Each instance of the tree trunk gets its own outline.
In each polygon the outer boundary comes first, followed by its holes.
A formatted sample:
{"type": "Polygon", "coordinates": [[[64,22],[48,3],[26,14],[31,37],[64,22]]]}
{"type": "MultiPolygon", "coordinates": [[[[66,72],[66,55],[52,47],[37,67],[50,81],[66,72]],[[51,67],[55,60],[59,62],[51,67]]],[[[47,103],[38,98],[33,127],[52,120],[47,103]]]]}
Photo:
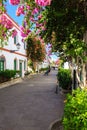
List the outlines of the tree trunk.
{"type": "Polygon", "coordinates": [[[33,67],[35,72],[36,70],[37,63],[35,62],[33,62],[33,67]]]}
{"type": "Polygon", "coordinates": [[[83,62],[82,69],[82,77],[83,87],[87,86],[86,85],[86,66],[85,68],[86,64],[84,63],[83,62]]]}

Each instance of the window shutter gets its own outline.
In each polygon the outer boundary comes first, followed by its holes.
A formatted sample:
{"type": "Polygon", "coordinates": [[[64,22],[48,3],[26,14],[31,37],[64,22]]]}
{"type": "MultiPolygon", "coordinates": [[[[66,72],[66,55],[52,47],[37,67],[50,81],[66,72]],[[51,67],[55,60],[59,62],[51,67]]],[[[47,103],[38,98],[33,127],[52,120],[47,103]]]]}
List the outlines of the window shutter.
{"type": "Polygon", "coordinates": [[[17,40],[15,35],[14,39],[14,43],[15,45],[17,41],[15,40],[17,40]]]}

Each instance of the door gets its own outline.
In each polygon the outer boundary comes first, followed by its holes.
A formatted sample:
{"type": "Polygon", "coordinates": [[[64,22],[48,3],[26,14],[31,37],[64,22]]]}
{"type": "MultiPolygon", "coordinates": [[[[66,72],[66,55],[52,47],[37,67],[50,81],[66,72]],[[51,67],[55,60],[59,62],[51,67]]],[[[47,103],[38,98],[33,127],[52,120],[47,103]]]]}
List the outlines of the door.
{"type": "Polygon", "coordinates": [[[4,69],[4,61],[2,61],[4,60],[0,61],[0,71],[3,71],[4,69]]]}
{"type": "Polygon", "coordinates": [[[20,69],[20,77],[22,77],[22,63],[20,61],[20,67],[19,65],[20,69]]]}

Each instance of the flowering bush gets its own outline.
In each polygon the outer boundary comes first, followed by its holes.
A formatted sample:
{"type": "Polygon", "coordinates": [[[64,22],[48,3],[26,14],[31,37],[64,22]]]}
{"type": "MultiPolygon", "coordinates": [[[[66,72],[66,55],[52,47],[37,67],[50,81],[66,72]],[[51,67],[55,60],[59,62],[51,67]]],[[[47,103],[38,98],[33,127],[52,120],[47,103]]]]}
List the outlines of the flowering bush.
{"type": "Polygon", "coordinates": [[[18,5],[18,7],[16,11],[16,15],[19,16],[22,14],[23,15],[24,15],[23,27],[21,27],[25,29],[22,29],[21,34],[22,37],[24,38],[28,36],[29,34],[30,36],[30,30],[29,32],[30,27],[32,29],[33,27],[33,30],[36,30],[36,34],[39,35],[42,29],[43,32],[45,30],[45,26],[46,22],[43,18],[43,13],[42,13],[44,9],[43,6],[47,6],[51,4],[51,0],[32,0],[32,2],[28,0],[26,0],[26,2],[23,0],[9,0],[10,4],[14,5],[18,5]]]}
{"type": "Polygon", "coordinates": [[[51,0],[35,0],[35,4],[36,3],[41,6],[46,6],[51,4],[51,0]]]}
{"type": "MultiPolygon", "coordinates": [[[[21,36],[24,38],[28,36],[28,34],[29,36],[31,31],[30,28],[35,28],[36,30],[36,34],[39,35],[41,29],[42,30],[44,31],[45,29],[45,25],[46,21],[43,18],[43,13],[42,13],[44,9],[43,6],[47,6],[51,4],[51,0],[32,0],[32,2],[28,0],[24,1],[26,0],[9,0],[9,3],[12,5],[18,5],[18,7],[16,11],[16,15],[19,16],[22,14],[23,16],[24,14],[24,18],[23,25],[24,26],[20,27],[21,32],[21,36]]],[[[6,17],[2,14],[6,12],[5,7],[0,4],[0,15],[1,13],[0,20],[0,28],[3,28],[0,30],[3,30],[3,31],[0,36],[0,40],[1,38],[3,42],[3,39],[4,41],[3,37],[8,38],[7,32],[11,29],[12,29],[13,25],[10,20],[6,18],[6,17]],[[3,29],[4,27],[4,30],[3,29]]],[[[16,31],[12,31],[12,37],[16,35],[17,34],[16,31]]],[[[5,1],[7,0],[3,0],[5,1]]]]}
{"type": "Polygon", "coordinates": [[[20,0],[9,0],[10,4],[14,5],[18,5],[20,2],[20,0]]]}
{"type": "MultiPolygon", "coordinates": [[[[35,0],[35,3],[41,6],[46,6],[51,4],[51,0],[35,0]]],[[[10,4],[14,5],[18,5],[20,2],[20,0],[9,0],[10,4]]],[[[27,2],[28,2],[28,1],[27,0],[27,2]]]]}
{"type": "Polygon", "coordinates": [[[0,46],[2,46],[3,41],[7,40],[9,36],[13,35],[11,36],[14,37],[17,35],[17,32],[14,28],[12,31],[13,25],[13,24],[7,17],[5,13],[4,12],[1,16],[0,14],[0,46]]]}
{"type": "Polygon", "coordinates": [[[7,18],[3,13],[0,17],[0,24],[2,25],[7,29],[11,29],[13,26],[12,22],[8,19],[7,18]]]}
{"type": "Polygon", "coordinates": [[[28,58],[32,60],[34,62],[40,61],[39,62],[44,60],[45,58],[45,43],[44,45],[43,40],[39,39],[41,38],[36,37],[33,35],[32,35],[28,37],[27,40],[27,54],[28,58]]]}
{"type": "Polygon", "coordinates": [[[25,14],[24,10],[24,6],[22,5],[18,7],[16,11],[16,15],[19,16],[22,14],[24,15],[25,14]]]}

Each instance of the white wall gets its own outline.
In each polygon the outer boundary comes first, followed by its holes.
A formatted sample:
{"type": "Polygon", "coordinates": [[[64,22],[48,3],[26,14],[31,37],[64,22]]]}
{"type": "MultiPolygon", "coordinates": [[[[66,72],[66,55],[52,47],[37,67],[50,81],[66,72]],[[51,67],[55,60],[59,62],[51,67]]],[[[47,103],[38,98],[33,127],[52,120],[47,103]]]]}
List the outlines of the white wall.
{"type": "Polygon", "coordinates": [[[3,57],[1,56],[5,57],[5,69],[14,69],[14,59],[18,60],[17,61],[17,70],[19,70],[19,62],[23,63],[22,64],[22,77],[24,77],[24,74],[27,69],[27,63],[26,50],[24,48],[24,43],[22,41],[22,37],[20,35],[20,31],[19,30],[15,28],[18,32],[17,37],[17,43],[20,43],[21,47],[20,45],[20,50],[13,52],[9,51],[12,50],[17,50],[16,45],[15,43],[14,45],[14,38],[10,37],[8,41],[7,40],[7,45],[4,46],[0,51],[0,57],[3,57]],[[26,70],[24,70],[24,61],[26,61],[26,70]]]}
{"type": "Polygon", "coordinates": [[[64,69],[69,69],[69,64],[70,63],[66,62],[64,64],[64,69]]]}

